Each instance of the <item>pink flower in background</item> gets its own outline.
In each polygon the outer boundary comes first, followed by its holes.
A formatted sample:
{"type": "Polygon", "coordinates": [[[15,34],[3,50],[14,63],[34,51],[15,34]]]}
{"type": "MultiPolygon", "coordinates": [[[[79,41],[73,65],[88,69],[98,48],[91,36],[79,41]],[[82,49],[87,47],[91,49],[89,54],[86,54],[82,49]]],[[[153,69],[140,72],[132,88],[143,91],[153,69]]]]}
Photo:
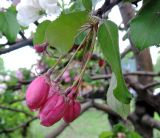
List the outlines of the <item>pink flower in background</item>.
{"type": "Polygon", "coordinates": [[[78,78],[78,75],[75,75],[74,77],[74,81],[78,80],[79,76],[78,78]]]}
{"type": "Polygon", "coordinates": [[[20,3],[21,0],[12,0],[12,4],[16,6],[19,2],[20,3]]]}
{"type": "Polygon", "coordinates": [[[47,67],[48,66],[44,63],[43,62],[42,60],[37,60],[36,69],[37,72],[40,73],[44,71],[47,67]]]}
{"type": "Polygon", "coordinates": [[[24,78],[23,74],[21,70],[17,70],[16,72],[16,76],[18,80],[22,81],[24,78]]]}
{"type": "Polygon", "coordinates": [[[50,87],[48,83],[46,81],[46,77],[44,76],[40,76],[38,77],[32,81],[32,82],[29,86],[26,93],[26,102],[28,106],[31,110],[39,108],[44,104],[48,96],[50,87]]]}
{"type": "Polygon", "coordinates": [[[65,83],[67,83],[71,82],[71,79],[69,71],[65,71],[62,77],[65,83]]]}
{"type": "Polygon", "coordinates": [[[1,85],[0,83],[0,94],[2,94],[5,90],[7,88],[6,84],[2,83],[1,85]]]}
{"type": "Polygon", "coordinates": [[[67,83],[71,82],[71,78],[70,77],[66,77],[64,80],[66,84],[67,83]]]}
{"type": "Polygon", "coordinates": [[[63,78],[69,77],[70,75],[69,71],[65,71],[62,77],[63,78]]]}

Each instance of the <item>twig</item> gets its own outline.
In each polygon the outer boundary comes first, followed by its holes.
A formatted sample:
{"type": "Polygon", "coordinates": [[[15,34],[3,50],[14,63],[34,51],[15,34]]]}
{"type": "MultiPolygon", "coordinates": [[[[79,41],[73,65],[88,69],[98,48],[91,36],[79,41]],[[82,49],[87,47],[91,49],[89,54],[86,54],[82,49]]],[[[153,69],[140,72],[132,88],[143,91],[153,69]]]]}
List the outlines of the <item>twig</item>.
{"type": "Polygon", "coordinates": [[[101,110],[107,113],[107,114],[111,114],[110,115],[115,117],[119,119],[120,120],[125,122],[125,120],[119,115],[115,112],[109,107],[105,104],[100,104],[96,102],[93,102],[93,107],[94,107],[99,110],[101,110]]]}
{"type": "Polygon", "coordinates": [[[115,0],[114,2],[110,3],[110,0],[105,0],[105,1],[101,8],[98,9],[95,14],[97,16],[102,17],[102,15],[111,9],[116,5],[122,1],[123,0],[115,0]]]}
{"type": "Polygon", "coordinates": [[[10,46],[9,48],[3,49],[0,50],[0,55],[5,54],[7,53],[18,49],[29,45],[34,45],[32,43],[32,39],[27,39],[29,40],[23,40],[17,43],[10,46]]]}
{"type": "Polygon", "coordinates": [[[19,33],[23,39],[23,40],[27,40],[27,39],[22,31],[19,32],[19,33]]]}
{"type": "Polygon", "coordinates": [[[153,93],[151,93],[147,90],[149,89],[145,89],[145,86],[141,84],[137,81],[131,78],[132,77],[127,77],[126,80],[130,87],[132,88],[137,92],[138,96],[151,106],[156,110],[154,111],[157,111],[160,115],[160,107],[159,109],[160,101],[160,97],[159,93],[158,95],[153,95],[153,93]]]}
{"type": "Polygon", "coordinates": [[[10,102],[9,103],[9,104],[13,104],[19,102],[21,102],[25,100],[25,96],[24,98],[14,100],[10,102]]]}
{"type": "Polygon", "coordinates": [[[33,117],[33,115],[29,113],[28,113],[25,111],[21,110],[8,107],[7,107],[0,105],[0,109],[5,110],[9,110],[10,111],[22,113],[26,115],[27,116],[33,117]]]}
{"type": "Polygon", "coordinates": [[[121,58],[124,58],[128,53],[132,51],[132,50],[131,46],[128,46],[121,54],[121,58]]]}
{"type": "MultiPolygon", "coordinates": [[[[160,72],[158,73],[150,72],[142,71],[138,71],[136,72],[131,72],[125,73],[122,75],[127,76],[133,75],[136,76],[146,76],[155,77],[159,77],[160,76],[160,72]]],[[[102,74],[104,75],[100,75],[92,76],[91,79],[94,80],[107,79],[109,79],[111,78],[111,74],[106,74],[108,75],[102,74]]]]}
{"type": "Polygon", "coordinates": [[[160,121],[154,119],[148,115],[145,115],[143,116],[141,121],[146,125],[157,129],[160,130],[160,121]]]}
{"type": "Polygon", "coordinates": [[[155,87],[155,86],[160,85],[160,82],[152,82],[144,86],[143,90],[144,90],[155,87]]]}

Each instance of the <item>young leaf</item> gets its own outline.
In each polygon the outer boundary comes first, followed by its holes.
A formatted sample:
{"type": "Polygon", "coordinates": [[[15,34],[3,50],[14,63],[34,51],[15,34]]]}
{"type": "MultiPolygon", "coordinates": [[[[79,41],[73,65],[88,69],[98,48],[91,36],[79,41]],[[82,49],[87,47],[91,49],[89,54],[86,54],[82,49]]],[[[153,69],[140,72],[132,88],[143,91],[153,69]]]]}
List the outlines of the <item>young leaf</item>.
{"type": "Polygon", "coordinates": [[[112,21],[106,20],[105,20],[103,24],[102,23],[98,30],[98,38],[100,45],[101,48],[104,55],[106,59],[107,60],[116,76],[117,84],[116,88],[113,90],[114,94],[115,97],[120,101],[127,104],[129,103],[131,99],[131,95],[128,90],[125,84],[125,82],[123,78],[121,67],[119,51],[118,38],[118,28],[112,21]]]}
{"type": "Polygon", "coordinates": [[[47,20],[38,25],[36,32],[34,35],[33,43],[36,44],[41,44],[45,42],[46,41],[45,34],[46,30],[48,26],[51,22],[52,21],[47,20]]]}
{"type": "Polygon", "coordinates": [[[19,32],[20,28],[20,27],[16,19],[16,12],[17,11],[13,10],[13,8],[9,8],[9,9],[6,10],[8,11],[0,12],[0,32],[2,32],[7,38],[9,42],[14,42],[16,40],[18,32],[19,32]]]}
{"type": "Polygon", "coordinates": [[[130,132],[127,134],[127,138],[142,138],[142,136],[141,136],[136,132],[132,131],[134,132],[130,132]]]}
{"type": "Polygon", "coordinates": [[[92,9],[92,0],[82,0],[82,2],[84,6],[87,11],[91,11],[92,9]]]}
{"type": "Polygon", "coordinates": [[[80,11],[82,12],[76,12],[68,14],[62,15],[57,19],[51,23],[49,25],[46,31],[46,38],[49,44],[55,47],[59,52],[63,53],[67,53],[71,48],[73,46],[75,37],[78,32],[78,31],[82,25],[86,23],[88,20],[88,12],[84,11],[80,11]]]}
{"type": "Polygon", "coordinates": [[[145,4],[140,11],[136,17],[132,20],[131,24],[130,28],[131,27],[130,31],[131,35],[131,39],[132,39],[135,45],[138,49],[143,50],[145,48],[155,45],[159,45],[160,43],[160,26],[159,28],[160,20],[160,0],[156,0],[152,1],[152,0],[145,3],[145,4]]]}
{"type": "Polygon", "coordinates": [[[112,138],[113,134],[113,132],[109,131],[106,131],[102,132],[99,136],[99,138],[112,138]]]}
{"type": "Polygon", "coordinates": [[[117,85],[117,82],[115,74],[113,72],[109,88],[107,94],[107,103],[112,109],[123,117],[127,117],[130,111],[130,106],[129,104],[125,104],[117,100],[113,94],[113,92],[117,85]]]}

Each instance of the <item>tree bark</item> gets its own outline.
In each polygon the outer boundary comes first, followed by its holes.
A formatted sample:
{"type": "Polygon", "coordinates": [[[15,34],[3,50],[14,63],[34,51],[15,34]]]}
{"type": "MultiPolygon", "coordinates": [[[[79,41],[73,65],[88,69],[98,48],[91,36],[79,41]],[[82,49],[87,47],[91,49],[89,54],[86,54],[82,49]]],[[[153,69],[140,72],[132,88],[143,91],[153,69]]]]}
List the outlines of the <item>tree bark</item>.
{"type": "MultiPolygon", "coordinates": [[[[153,117],[154,109],[140,97],[138,96],[136,100],[135,111],[134,113],[133,113],[136,119],[134,120],[133,118],[132,123],[134,124],[136,131],[140,134],[145,138],[152,138],[153,136],[153,128],[149,126],[146,125],[141,121],[143,116],[147,114],[148,115],[152,117],[153,117]]],[[[134,46],[130,38],[129,37],[131,45],[133,51],[135,55],[136,65],[138,71],[153,71],[153,66],[151,57],[149,49],[145,49],[145,50],[139,53],[135,47],[134,46]]],[[[128,22],[135,16],[135,11],[131,4],[119,4],[119,10],[120,10],[124,25],[126,30],[127,30],[129,26],[128,22]]],[[[140,76],[137,78],[140,83],[144,85],[152,81],[153,81],[152,77],[140,76]]]]}

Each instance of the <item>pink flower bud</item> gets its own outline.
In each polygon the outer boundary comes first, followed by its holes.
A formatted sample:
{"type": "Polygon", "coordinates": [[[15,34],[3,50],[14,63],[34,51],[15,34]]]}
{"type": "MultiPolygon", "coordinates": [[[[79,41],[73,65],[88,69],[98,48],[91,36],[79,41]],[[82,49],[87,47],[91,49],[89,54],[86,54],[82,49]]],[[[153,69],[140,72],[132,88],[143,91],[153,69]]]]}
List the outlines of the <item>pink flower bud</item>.
{"type": "Polygon", "coordinates": [[[70,77],[66,77],[64,80],[65,83],[69,83],[71,80],[71,78],[70,77]]]}
{"type": "Polygon", "coordinates": [[[62,77],[62,78],[66,79],[65,78],[70,76],[70,75],[69,71],[65,71],[62,77]]]}
{"type": "Polygon", "coordinates": [[[39,117],[41,121],[41,124],[48,127],[54,124],[60,120],[63,116],[66,110],[68,105],[67,104],[65,100],[65,97],[59,94],[54,94],[53,96],[49,98],[45,104],[44,104],[42,108],[40,108],[39,117]]]}
{"type": "Polygon", "coordinates": [[[26,93],[26,102],[28,106],[31,110],[34,109],[40,108],[40,106],[42,106],[45,102],[48,96],[49,91],[50,87],[48,83],[47,84],[45,76],[40,76],[38,77],[32,81],[32,82],[29,86],[26,93]]]}
{"type": "Polygon", "coordinates": [[[78,80],[79,78],[77,74],[74,78],[74,81],[78,80]]]}
{"type": "Polygon", "coordinates": [[[37,53],[41,53],[45,51],[47,47],[48,44],[46,43],[42,43],[44,44],[38,44],[34,45],[34,49],[35,49],[37,53]]]}
{"type": "Polygon", "coordinates": [[[74,100],[71,100],[69,104],[66,112],[65,113],[64,117],[63,118],[66,123],[69,123],[76,119],[80,114],[81,110],[81,107],[79,102],[74,100]]]}

